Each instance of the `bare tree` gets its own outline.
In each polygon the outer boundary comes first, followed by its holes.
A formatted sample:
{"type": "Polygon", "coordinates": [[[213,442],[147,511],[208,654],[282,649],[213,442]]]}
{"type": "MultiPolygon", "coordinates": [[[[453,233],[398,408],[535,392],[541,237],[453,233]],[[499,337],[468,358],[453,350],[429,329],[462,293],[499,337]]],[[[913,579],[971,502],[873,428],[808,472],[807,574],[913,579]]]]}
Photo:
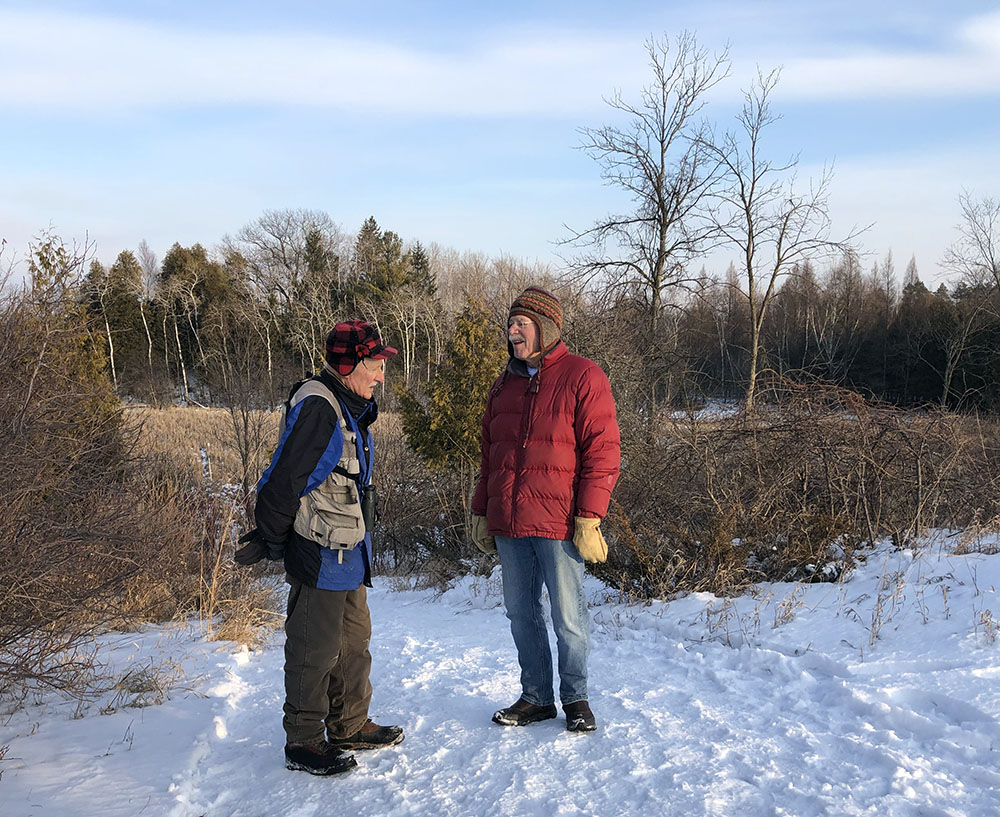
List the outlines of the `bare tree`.
{"type": "Polygon", "coordinates": [[[976,199],[966,190],[959,197],[962,219],[956,228],[960,235],[945,252],[944,265],[959,277],[958,297],[951,304],[948,332],[939,339],[945,351],[941,404],[945,406],[953,395],[953,380],[960,363],[972,348],[975,338],[985,327],[984,319],[988,308],[997,304],[995,295],[1000,289],[1000,200],[987,197],[976,199]]]}
{"type": "Polygon", "coordinates": [[[956,393],[954,382],[961,363],[971,353],[978,349],[977,343],[979,335],[987,328],[987,307],[994,301],[992,286],[973,285],[958,288],[956,299],[948,296],[943,316],[931,326],[931,334],[937,341],[944,353],[940,405],[945,408],[953,398],[961,399],[962,393],[956,393]]]}
{"type": "Polygon", "coordinates": [[[818,182],[801,193],[796,184],[797,156],[780,165],[764,157],[766,129],[780,118],[771,110],[770,97],[779,80],[779,70],[766,75],[761,73],[745,95],[737,132],[724,135],[720,145],[708,140],[704,145],[722,164],[725,179],[715,213],[715,222],[726,243],[739,252],[742,293],[746,299],[750,321],[750,341],[746,409],[752,412],[761,364],[761,331],[779,279],[792,272],[797,264],[850,252],[852,240],[861,232],[856,230],[841,240],[832,240],[828,203],[832,171],[825,170],[818,182]]]}
{"type": "Polygon", "coordinates": [[[944,261],[947,267],[962,276],[963,280],[973,283],[989,279],[1000,289],[1000,200],[989,197],[973,198],[969,191],[964,191],[959,199],[963,219],[957,226],[959,237],[946,251],[944,261]]]}
{"type": "Polygon", "coordinates": [[[687,282],[689,262],[700,254],[716,232],[715,225],[701,216],[706,195],[716,180],[720,164],[720,154],[709,149],[697,117],[706,102],[706,93],[730,73],[727,52],[713,56],[698,46],[693,35],[685,33],[677,37],[673,51],[668,40],[647,39],[646,45],[654,80],[643,89],[638,104],[629,103],[618,90],[606,103],[627,117],[626,125],[580,129],[584,140],[580,147],[600,164],[604,180],[631,196],[633,210],[605,217],[583,232],[574,232],[565,243],[588,248],[576,265],[576,277],[587,284],[599,282],[612,294],[637,287],[647,302],[650,332],[655,336],[661,315],[665,290],[687,282]]]}
{"type": "Polygon", "coordinates": [[[815,344],[826,379],[841,383],[860,353],[863,341],[867,334],[865,322],[868,316],[866,310],[869,294],[869,285],[862,273],[858,256],[852,252],[848,252],[827,273],[823,289],[823,300],[825,304],[822,317],[815,315],[812,322],[815,344]]]}
{"type": "Polygon", "coordinates": [[[219,436],[222,444],[235,450],[240,462],[239,478],[246,497],[265,464],[268,444],[273,444],[273,427],[265,410],[269,401],[260,386],[259,369],[267,336],[257,328],[261,317],[258,304],[243,291],[239,297],[228,300],[216,306],[207,316],[204,329],[210,350],[205,369],[207,378],[229,413],[230,422],[227,430],[219,436]]]}
{"type": "MultiPolygon", "coordinates": [[[[875,264],[872,271],[873,288],[876,294],[879,305],[879,319],[881,323],[882,342],[880,342],[882,363],[881,368],[881,383],[886,384],[888,377],[888,367],[889,345],[886,341],[886,335],[894,319],[899,300],[899,287],[896,278],[893,257],[891,249],[881,264],[875,264]]],[[[911,261],[915,269],[915,260],[911,261]]]]}
{"type": "Polygon", "coordinates": [[[149,301],[154,296],[161,270],[158,257],[146,240],[142,238],[137,247],[136,256],[142,271],[142,296],[149,301]]]}
{"type": "Polygon", "coordinates": [[[178,312],[189,315],[194,308],[193,281],[187,282],[177,276],[161,287],[164,327],[164,335],[166,339],[166,324],[168,317],[172,321],[173,335],[179,370],[181,375],[182,395],[185,403],[192,402],[187,368],[180,336],[178,318],[178,312]]]}
{"type": "Polygon", "coordinates": [[[149,325],[146,313],[146,302],[153,299],[160,273],[160,265],[156,254],[150,247],[146,240],[142,239],[137,247],[138,260],[143,273],[139,291],[135,293],[139,304],[140,314],[147,341],[147,361],[151,388],[153,380],[152,352],[153,347],[149,325]]]}
{"type": "Polygon", "coordinates": [[[104,336],[107,347],[108,359],[114,390],[118,392],[118,381],[114,340],[113,334],[108,315],[108,302],[110,298],[111,283],[109,273],[100,262],[94,259],[91,263],[87,280],[89,288],[99,310],[104,329],[104,336]]]}
{"type": "Polygon", "coordinates": [[[346,257],[346,237],[326,212],[306,209],[267,210],[257,219],[239,230],[234,237],[226,236],[222,241],[224,250],[238,253],[247,261],[249,277],[261,293],[275,293],[283,308],[288,309],[294,300],[300,281],[309,271],[308,236],[313,232],[320,233],[334,251],[346,257]]]}
{"type": "Polygon", "coordinates": [[[273,353],[279,337],[290,329],[290,340],[295,344],[303,370],[309,368],[321,337],[316,333],[333,320],[333,314],[340,305],[333,299],[333,293],[344,285],[344,260],[349,256],[349,241],[340,228],[325,212],[307,209],[266,210],[262,216],[239,230],[234,237],[226,236],[222,243],[223,254],[231,261],[230,266],[239,266],[266,316],[265,324],[268,381],[272,402],[275,398],[273,353]]]}

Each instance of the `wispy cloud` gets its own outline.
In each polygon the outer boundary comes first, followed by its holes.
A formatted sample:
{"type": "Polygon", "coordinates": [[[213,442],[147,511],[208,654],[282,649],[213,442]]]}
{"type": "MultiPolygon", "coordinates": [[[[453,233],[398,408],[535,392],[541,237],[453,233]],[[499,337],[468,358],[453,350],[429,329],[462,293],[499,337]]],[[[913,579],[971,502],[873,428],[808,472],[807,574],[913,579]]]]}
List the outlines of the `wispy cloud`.
{"type": "MultiPolygon", "coordinates": [[[[509,31],[488,40],[474,37],[450,51],[422,51],[372,39],[308,33],[227,33],[55,12],[0,10],[0,103],[9,110],[107,111],[189,106],[244,105],[312,106],[421,115],[493,116],[578,114],[602,109],[602,96],[615,87],[639,87],[648,81],[648,71],[640,43],[645,34],[566,31],[509,31]]],[[[778,92],[783,98],[805,99],[903,97],[921,95],[995,95],[1000,92],[1000,16],[999,12],[956,22],[948,47],[934,51],[867,50],[829,57],[798,57],[790,50],[759,61],[763,68],[783,64],[783,75],[778,92]]],[[[733,80],[744,84],[755,69],[737,65],[733,80]]]]}
{"type": "Polygon", "coordinates": [[[402,23],[387,31],[377,12],[363,13],[349,30],[319,3],[314,27],[290,28],[299,17],[280,4],[265,16],[253,0],[242,6],[240,28],[177,21],[203,16],[197,3],[178,0],[174,23],[146,21],[143,3],[133,4],[130,18],[43,9],[51,0],[18,0],[16,11],[0,1],[0,111],[8,124],[0,134],[0,228],[11,252],[50,221],[66,236],[88,234],[113,253],[145,236],[161,252],[174,241],[210,243],[267,207],[306,206],[327,209],[352,229],[372,213],[402,233],[470,248],[545,255],[563,223],[582,224],[616,206],[589,159],[573,146],[576,126],[605,122],[614,116],[601,100],[617,87],[632,101],[652,77],[641,43],[648,35],[690,29],[710,51],[731,40],[735,65],[708,113],[728,126],[740,88],[761,68],[784,66],[774,99],[785,118],[770,147],[778,156],[803,150],[807,162],[837,157],[832,208],[847,224],[877,222],[865,241],[876,254],[892,248],[902,260],[915,250],[922,265],[935,263],[951,238],[955,198],[964,185],[995,191],[1000,181],[992,168],[1000,87],[1000,11],[974,17],[962,9],[982,9],[989,0],[958,0],[959,11],[934,3],[919,11],[911,0],[817,0],[806,4],[789,0],[627,3],[612,18],[599,0],[566,3],[564,13],[536,14],[535,4],[515,3],[502,14],[418,12],[424,36],[402,23]]]}
{"type": "Polygon", "coordinates": [[[538,34],[512,41],[470,43],[449,53],[430,53],[376,41],[322,35],[199,32],[111,19],[56,14],[0,11],[0,102],[8,107],[81,110],[247,104],[339,107],[396,112],[402,114],[506,115],[577,112],[601,106],[601,89],[645,70],[643,56],[632,39],[566,34],[550,37],[538,34]]]}
{"type": "Polygon", "coordinates": [[[793,58],[785,61],[778,93],[784,98],[807,99],[851,99],[908,98],[927,96],[941,97],[947,95],[967,97],[1000,95],[1000,11],[956,22],[955,30],[948,39],[949,48],[933,51],[907,51],[875,50],[821,58],[793,58]]]}

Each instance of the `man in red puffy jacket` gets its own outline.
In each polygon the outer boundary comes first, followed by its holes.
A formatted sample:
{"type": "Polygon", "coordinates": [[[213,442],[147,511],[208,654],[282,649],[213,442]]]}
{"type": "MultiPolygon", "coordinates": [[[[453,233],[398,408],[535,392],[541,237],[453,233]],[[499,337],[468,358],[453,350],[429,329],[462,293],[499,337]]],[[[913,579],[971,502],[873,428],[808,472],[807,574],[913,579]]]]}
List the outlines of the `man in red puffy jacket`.
{"type": "Polygon", "coordinates": [[[538,287],[528,287],[511,305],[508,320],[508,366],[493,386],[483,420],[481,476],[472,502],[474,543],[485,553],[497,552],[501,563],[504,599],[521,670],[521,697],[511,706],[494,713],[494,723],[519,726],[555,717],[552,659],[541,601],[542,586],[547,587],[558,650],[559,694],[569,731],[590,732],[597,726],[588,702],[587,661],[589,650],[589,617],[582,585],[585,561],[604,562],[608,548],[599,528],[620,470],[620,437],[608,377],[593,361],[571,354],[559,338],[562,325],[561,305],[554,295],[538,287]]]}

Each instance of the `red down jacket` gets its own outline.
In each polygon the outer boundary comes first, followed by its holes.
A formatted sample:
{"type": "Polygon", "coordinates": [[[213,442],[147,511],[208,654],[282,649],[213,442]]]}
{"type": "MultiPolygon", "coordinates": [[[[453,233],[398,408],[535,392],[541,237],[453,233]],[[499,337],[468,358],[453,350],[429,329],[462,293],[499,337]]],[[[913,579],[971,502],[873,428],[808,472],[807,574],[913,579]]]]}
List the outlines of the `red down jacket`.
{"type": "Polygon", "coordinates": [[[487,517],[489,534],[515,538],[531,536],[571,541],[574,529],[574,516],[605,517],[620,467],[620,438],[609,380],[599,366],[585,358],[571,354],[561,340],[543,359],[542,367],[529,379],[509,369],[495,381],[483,419],[481,475],[472,502],[472,513],[487,517]]]}

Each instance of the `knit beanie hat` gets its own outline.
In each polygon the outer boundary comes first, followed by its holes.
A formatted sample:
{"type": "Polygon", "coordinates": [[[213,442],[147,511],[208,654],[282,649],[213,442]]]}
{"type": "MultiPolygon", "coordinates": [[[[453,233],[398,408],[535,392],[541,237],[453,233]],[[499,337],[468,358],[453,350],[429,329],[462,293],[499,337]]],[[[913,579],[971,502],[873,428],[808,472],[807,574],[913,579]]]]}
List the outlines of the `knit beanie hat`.
{"type": "Polygon", "coordinates": [[[562,325],[562,312],[560,303],[557,297],[551,293],[539,287],[531,286],[526,289],[515,299],[510,308],[508,318],[508,324],[515,315],[523,315],[529,317],[539,328],[540,347],[543,352],[547,351],[559,341],[562,325]]]}

